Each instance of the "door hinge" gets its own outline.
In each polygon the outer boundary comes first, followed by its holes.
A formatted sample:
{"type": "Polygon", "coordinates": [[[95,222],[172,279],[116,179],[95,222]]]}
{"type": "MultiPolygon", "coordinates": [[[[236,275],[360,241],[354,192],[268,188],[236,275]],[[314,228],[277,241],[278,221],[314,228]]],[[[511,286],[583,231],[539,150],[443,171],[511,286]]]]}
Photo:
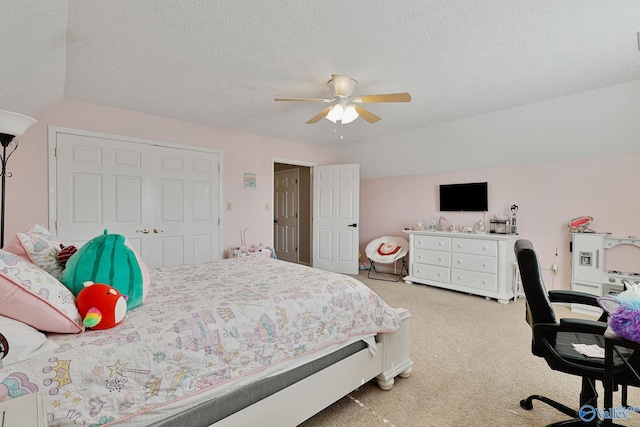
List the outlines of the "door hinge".
{"type": "Polygon", "coordinates": [[[57,157],[57,147],[54,147],[54,157],[57,157]]]}
{"type": "Polygon", "coordinates": [[[295,218],[298,218],[298,214],[297,211],[295,214],[295,218]]]}
{"type": "Polygon", "coordinates": [[[218,218],[218,225],[220,225],[220,218],[218,218]]]}

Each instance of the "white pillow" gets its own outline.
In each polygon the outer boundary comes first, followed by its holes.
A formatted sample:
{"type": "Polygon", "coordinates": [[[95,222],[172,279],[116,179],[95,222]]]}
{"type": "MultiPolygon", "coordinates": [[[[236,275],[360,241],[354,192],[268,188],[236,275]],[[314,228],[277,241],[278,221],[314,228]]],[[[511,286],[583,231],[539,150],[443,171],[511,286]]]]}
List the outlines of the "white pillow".
{"type": "Polygon", "coordinates": [[[5,341],[1,342],[5,347],[8,343],[8,351],[5,356],[4,359],[0,360],[0,365],[7,365],[26,360],[39,354],[56,349],[60,347],[52,341],[48,339],[45,335],[34,328],[26,324],[10,318],[0,316],[0,335],[4,337],[5,341]]]}

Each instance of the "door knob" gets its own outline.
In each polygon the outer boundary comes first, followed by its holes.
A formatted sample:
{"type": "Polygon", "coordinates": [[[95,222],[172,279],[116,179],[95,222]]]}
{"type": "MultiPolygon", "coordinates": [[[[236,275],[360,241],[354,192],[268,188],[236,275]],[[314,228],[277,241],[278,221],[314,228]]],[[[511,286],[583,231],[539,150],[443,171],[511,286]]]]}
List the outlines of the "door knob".
{"type": "Polygon", "coordinates": [[[145,228],[143,229],[136,230],[136,232],[140,233],[147,234],[149,233],[149,229],[145,228]]]}
{"type": "Polygon", "coordinates": [[[357,223],[352,223],[354,224],[349,224],[348,227],[352,227],[356,228],[357,227],[357,223]]]}
{"type": "Polygon", "coordinates": [[[165,231],[163,229],[155,228],[153,230],[154,233],[161,233],[165,231]]]}

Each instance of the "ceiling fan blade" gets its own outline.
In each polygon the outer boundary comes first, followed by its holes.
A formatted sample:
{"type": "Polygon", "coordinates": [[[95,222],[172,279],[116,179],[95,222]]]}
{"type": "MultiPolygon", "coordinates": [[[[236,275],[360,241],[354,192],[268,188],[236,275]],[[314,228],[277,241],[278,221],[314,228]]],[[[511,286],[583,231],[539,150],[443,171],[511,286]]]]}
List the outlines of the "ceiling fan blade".
{"type": "Polygon", "coordinates": [[[355,105],[355,108],[358,113],[360,117],[369,123],[374,123],[380,120],[381,120],[381,118],[368,110],[358,105],[355,105]]]}
{"type": "Polygon", "coordinates": [[[329,99],[309,98],[274,98],[274,101],[293,101],[314,102],[331,102],[332,100],[333,99],[329,99]]]}
{"type": "Polygon", "coordinates": [[[305,123],[307,124],[311,124],[316,123],[323,118],[327,116],[332,107],[330,106],[325,109],[312,118],[305,123]]]}
{"type": "Polygon", "coordinates": [[[405,92],[405,93],[386,94],[374,95],[367,95],[354,97],[353,100],[354,102],[365,103],[371,103],[394,102],[411,102],[411,97],[409,93],[405,92]]]}

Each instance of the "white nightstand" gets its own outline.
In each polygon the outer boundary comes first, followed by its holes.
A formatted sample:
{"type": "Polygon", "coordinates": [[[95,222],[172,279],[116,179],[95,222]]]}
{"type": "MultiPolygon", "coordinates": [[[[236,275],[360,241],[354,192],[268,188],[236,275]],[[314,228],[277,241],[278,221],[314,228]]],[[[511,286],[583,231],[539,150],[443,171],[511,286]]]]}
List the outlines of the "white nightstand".
{"type": "Polygon", "coordinates": [[[47,427],[47,419],[44,407],[42,392],[33,393],[14,399],[0,403],[0,426],[7,427],[47,427]]]}

